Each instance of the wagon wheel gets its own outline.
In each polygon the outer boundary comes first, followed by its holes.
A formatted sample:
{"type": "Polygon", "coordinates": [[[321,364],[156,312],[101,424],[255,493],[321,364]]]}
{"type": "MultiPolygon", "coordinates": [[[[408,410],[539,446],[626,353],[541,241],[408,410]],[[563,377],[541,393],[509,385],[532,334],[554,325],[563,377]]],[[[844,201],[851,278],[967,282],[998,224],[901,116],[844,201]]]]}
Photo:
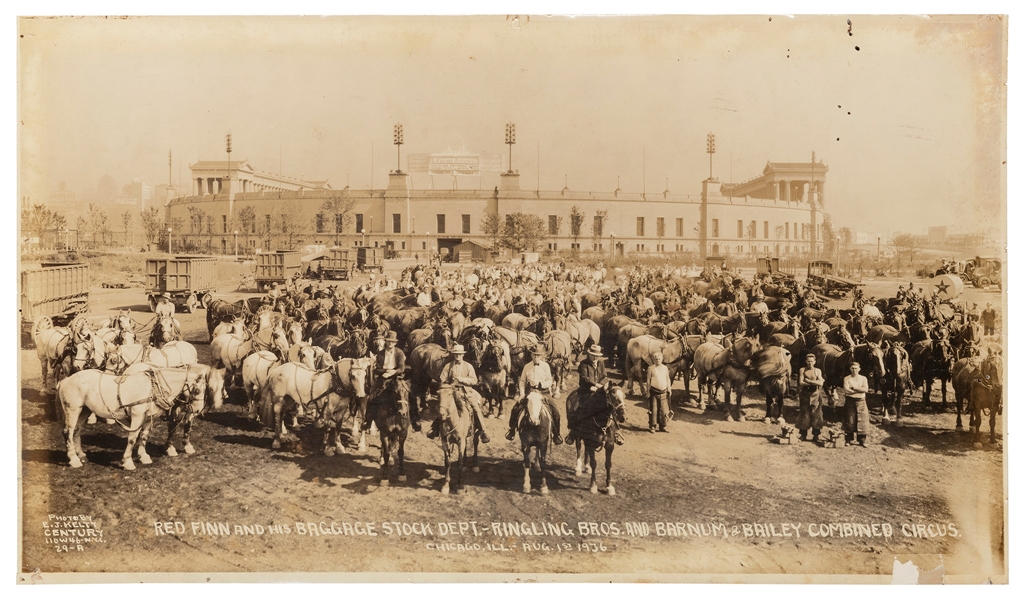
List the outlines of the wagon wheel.
{"type": "Polygon", "coordinates": [[[188,298],[186,302],[185,308],[188,313],[194,313],[198,305],[198,301],[193,293],[188,298]]]}
{"type": "Polygon", "coordinates": [[[33,340],[35,340],[39,334],[43,331],[53,328],[53,323],[50,317],[45,315],[37,318],[34,323],[33,330],[33,340]]]}
{"type": "Polygon", "coordinates": [[[205,292],[199,299],[199,306],[204,309],[208,308],[207,307],[205,300],[206,296],[209,292],[205,292]]]}
{"type": "Polygon", "coordinates": [[[157,304],[154,296],[150,296],[149,299],[149,304],[150,312],[151,312],[155,313],[157,304]]]}

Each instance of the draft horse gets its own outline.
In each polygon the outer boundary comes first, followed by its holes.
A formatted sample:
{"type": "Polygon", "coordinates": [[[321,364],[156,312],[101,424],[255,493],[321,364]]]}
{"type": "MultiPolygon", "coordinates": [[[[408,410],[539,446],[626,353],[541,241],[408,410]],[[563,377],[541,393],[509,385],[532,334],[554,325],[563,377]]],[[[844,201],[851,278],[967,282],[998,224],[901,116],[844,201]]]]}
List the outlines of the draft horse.
{"type": "Polygon", "coordinates": [[[566,407],[569,435],[575,439],[577,457],[576,466],[576,477],[582,475],[584,457],[591,475],[590,492],[596,495],[599,491],[596,479],[596,450],[602,447],[605,452],[606,487],[608,496],[614,496],[616,491],[611,481],[612,456],[615,445],[615,439],[619,424],[625,423],[624,391],[621,386],[612,386],[610,382],[602,388],[582,398],[578,389],[572,392],[566,400],[566,407]]]}

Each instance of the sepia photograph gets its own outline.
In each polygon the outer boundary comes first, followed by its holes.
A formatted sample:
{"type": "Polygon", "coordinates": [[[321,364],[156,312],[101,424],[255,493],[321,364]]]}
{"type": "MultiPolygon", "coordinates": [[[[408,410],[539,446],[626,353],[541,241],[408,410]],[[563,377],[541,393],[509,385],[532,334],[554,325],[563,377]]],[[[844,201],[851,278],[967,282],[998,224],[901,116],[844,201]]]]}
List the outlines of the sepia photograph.
{"type": "Polygon", "coordinates": [[[1007,102],[1009,17],[998,14],[929,15],[31,16],[16,19],[16,145],[17,469],[19,585],[100,582],[349,582],[1008,583],[1007,359],[1007,102]]]}

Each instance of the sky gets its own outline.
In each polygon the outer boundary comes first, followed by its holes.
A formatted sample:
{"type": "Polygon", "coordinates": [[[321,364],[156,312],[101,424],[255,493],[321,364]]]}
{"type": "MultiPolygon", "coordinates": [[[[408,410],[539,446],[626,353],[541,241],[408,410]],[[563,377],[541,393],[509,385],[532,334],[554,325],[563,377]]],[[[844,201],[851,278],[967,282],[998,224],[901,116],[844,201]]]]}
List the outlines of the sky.
{"type": "MultiPolygon", "coordinates": [[[[19,23],[19,195],[46,200],[62,180],[80,196],[108,173],[121,185],[137,178],[154,185],[168,182],[167,151],[174,154],[173,180],[188,185],[187,163],[202,159],[225,160],[224,137],[233,134],[233,160],[246,159],[257,169],[356,188],[381,187],[398,162],[391,132],[395,122],[404,125],[403,168],[408,154],[454,151],[507,154],[503,126],[514,121],[518,137],[511,159],[525,189],[580,190],[697,194],[708,173],[706,134],[715,134],[714,174],[724,181],[742,181],[759,175],[767,162],[809,162],[812,152],[829,167],[825,203],[836,225],[861,231],[925,233],[928,226],[947,225],[953,233],[985,229],[1002,238],[1005,230],[1005,23],[998,17],[761,16],[746,17],[678,16],[624,17],[183,17],[22,19],[19,23]]],[[[434,185],[447,188],[451,180],[437,177],[434,185]]]]}

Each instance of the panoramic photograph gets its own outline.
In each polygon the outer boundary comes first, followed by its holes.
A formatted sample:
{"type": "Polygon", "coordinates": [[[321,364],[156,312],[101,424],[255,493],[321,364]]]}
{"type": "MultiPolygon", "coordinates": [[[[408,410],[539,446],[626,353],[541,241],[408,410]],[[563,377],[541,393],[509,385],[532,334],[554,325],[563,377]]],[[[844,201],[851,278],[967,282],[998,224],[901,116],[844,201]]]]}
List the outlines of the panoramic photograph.
{"type": "Polygon", "coordinates": [[[772,583],[1007,583],[1008,497],[1005,444],[1007,16],[504,16],[17,17],[18,583],[205,581],[513,581],[772,583]]]}

